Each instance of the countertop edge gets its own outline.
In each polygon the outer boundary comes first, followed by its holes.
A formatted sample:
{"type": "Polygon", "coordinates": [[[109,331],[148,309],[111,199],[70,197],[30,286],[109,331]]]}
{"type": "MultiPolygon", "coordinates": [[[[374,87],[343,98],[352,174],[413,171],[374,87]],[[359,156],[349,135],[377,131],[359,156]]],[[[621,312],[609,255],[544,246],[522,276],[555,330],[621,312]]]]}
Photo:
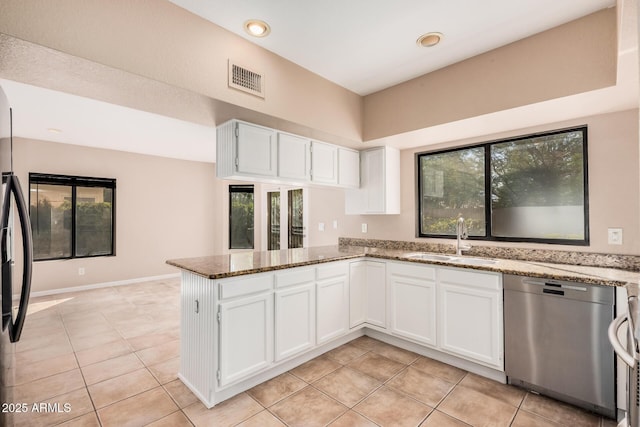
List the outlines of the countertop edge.
{"type": "Polygon", "coordinates": [[[610,268],[546,263],[527,261],[502,259],[496,258],[496,264],[490,265],[468,265],[446,261],[410,259],[405,256],[411,252],[400,250],[382,250],[363,247],[359,248],[350,248],[351,252],[319,259],[311,259],[274,265],[269,265],[232,271],[224,271],[217,273],[208,273],[188,265],[189,261],[206,259],[207,257],[178,259],[165,261],[167,264],[208,279],[214,280],[280,270],[348,260],[358,258],[367,258],[456,268],[549,279],[554,280],[577,282],[589,284],[619,287],[632,282],[640,283],[640,273],[632,272],[610,268]]]}

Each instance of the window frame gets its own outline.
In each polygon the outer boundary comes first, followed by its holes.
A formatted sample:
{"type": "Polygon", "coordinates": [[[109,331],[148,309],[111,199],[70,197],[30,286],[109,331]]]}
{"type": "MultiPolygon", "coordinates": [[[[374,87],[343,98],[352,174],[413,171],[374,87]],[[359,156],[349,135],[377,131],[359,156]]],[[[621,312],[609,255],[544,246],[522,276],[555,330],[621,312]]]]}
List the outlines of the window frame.
{"type": "Polygon", "coordinates": [[[235,250],[242,251],[255,250],[255,200],[255,185],[251,184],[230,184],[228,188],[229,197],[228,200],[228,246],[229,250],[235,250]],[[232,198],[234,193],[251,193],[253,196],[254,210],[254,214],[252,220],[254,224],[254,236],[251,248],[236,248],[232,247],[232,212],[233,202],[232,198]]]}
{"type": "Polygon", "coordinates": [[[467,240],[527,243],[535,243],[580,246],[590,246],[589,219],[588,154],[588,132],[587,125],[571,127],[488,141],[481,143],[440,150],[419,152],[415,154],[416,204],[416,237],[423,238],[455,239],[456,235],[429,234],[422,232],[422,214],[423,208],[422,199],[422,187],[421,158],[425,156],[440,154],[476,148],[484,147],[484,183],[485,236],[469,236],[467,240]],[[498,144],[561,134],[572,132],[582,132],[583,184],[583,192],[584,238],[580,240],[570,239],[553,239],[522,237],[514,237],[494,236],[492,232],[491,199],[492,192],[491,175],[491,146],[498,144]]]}
{"type": "Polygon", "coordinates": [[[29,173],[29,206],[31,206],[31,184],[38,184],[67,186],[72,188],[71,230],[71,255],[67,257],[55,257],[34,259],[35,262],[43,261],[106,257],[116,256],[116,178],[104,178],[68,175],[63,175],[43,173],[29,173]],[[109,254],[84,255],[76,255],[76,221],[77,187],[98,187],[112,189],[111,216],[111,246],[109,254]]]}

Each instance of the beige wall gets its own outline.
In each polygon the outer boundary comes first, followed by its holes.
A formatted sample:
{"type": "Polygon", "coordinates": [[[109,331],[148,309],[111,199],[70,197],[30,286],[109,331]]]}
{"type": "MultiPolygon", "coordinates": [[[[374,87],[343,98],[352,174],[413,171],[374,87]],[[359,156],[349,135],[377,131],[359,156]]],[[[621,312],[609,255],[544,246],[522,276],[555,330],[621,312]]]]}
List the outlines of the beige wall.
{"type": "Polygon", "coordinates": [[[313,218],[311,227],[312,244],[337,243],[336,236],[416,241],[455,242],[441,239],[419,239],[415,237],[416,210],[415,203],[415,153],[477,143],[507,137],[586,124],[588,128],[588,138],[590,225],[591,244],[587,247],[517,243],[519,244],[479,242],[473,242],[474,245],[497,245],[593,252],[601,253],[640,254],[639,206],[640,188],[638,109],[590,117],[453,142],[445,145],[424,147],[401,151],[401,215],[382,215],[350,216],[344,215],[344,203],[342,190],[314,190],[312,194],[313,218]],[[624,232],[623,245],[607,245],[607,227],[622,227],[624,232]],[[329,232],[317,233],[317,222],[328,221],[336,217],[340,223],[338,233],[329,232]],[[361,233],[361,223],[368,223],[368,234],[361,233]]]}
{"type": "Polygon", "coordinates": [[[508,109],[615,85],[617,60],[616,17],[615,8],[610,8],[463,61],[370,95],[364,98],[364,119],[363,140],[371,140],[508,109]]]}
{"type": "MultiPolygon", "coordinates": [[[[617,57],[616,7],[604,10],[365,97],[361,97],[164,0],[60,0],[53,2],[34,0],[3,0],[0,4],[0,36],[5,33],[10,39],[2,47],[10,53],[11,60],[0,64],[0,76],[91,97],[101,92],[87,83],[104,74],[115,80],[105,85],[128,89],[133,94],[115,99],[103,94],[108,100],[155,112],[158,97],[135,87],[130,78],[106,70],[99,74],[91,65],[64,69],[75,58],[82,58],[115,71],[122,71],[192,92],[178,94],[166,87],[164,96],[206,104],[191,119],[202,123],[204,114],[217,124],[233,116],[252,121],[249,112],[264,113],[261,123],[276,128],[278,119],[286,122],[288,131],[313,136],[314,131],[324,132],[322,139],[354,146],[359,143],[489,113],[615,85],[617,57]],[[267,98],[263,99],[227,88],[227,62],[229,58],[266,75],[267,98]],[[23,45],[20,40],[56,50],[45,54],[23,45]],[[74,80],[73,89],[59,82],[74,80]],[[230,106],[246,109],[239,112],[230,106]],[[192,94],[204,95],[205,100],[192,94]]],[[[196,108],[186,105],[183,111],[196,108]]]]}
{"type": "MultiPolygon", "coordinates": [[[[33,290],[39,291],[169,274],[177,271],[164,263],[166,259],[226,253],[228,222],[227,181],[215,179],[215,165],[17,138],[15,142],[15,168],[26,190],[29,172],[36,172],[117,178],[117,256],[109,257],[37,262],[34,269],[33,290]],[[80,277],[77,270],[84,266],[86,274],[80,277]]],[[[640,254],[639,206],[640,184],[638,137],[638,110],[630,110],[471,139],[440,146],[401,151],[401,197],[402,209],[400,215],[348,216],[344,214],[344,190],[313,186],[309,190],[309,246],[336,244],[339,236],[416,241],[429,241],[415,238],[415,153],[541,131],[584,124],[588,124],[590,216],[591,245],[587,247],[523,244],[517,246],[609,253],[640,254]],[[607,227],[623,227],[624,243],[621,247],[606,244],[607,227]],[[361,223],[368,223],[369,233],[363,234],[360,230],[361,223]],[[325,231],[318,231],[318,223],[324,223],[325,231]],[[338,224],[337,229],[332,228],[334,219],[338,224]]],[[[259,184],[256,190],[256,217],[262,215],[259,184]]],[[[256,248],[260,243],[260,221],[256,221],[256,248]]],[[[475,246],[493,244],[474,242],[475,246]]]]}
{"type": "MultiPolygon", "coordinates": [[[[58,0],[54,2],[35,0],[3,0],[0,4],[0,33],[43,46],[119,70],[159,81],[222,101],[354,141],[360,141],[362,132],[362,101],[361,97],[313,73],[167,1],[162,0],[58,0]],[[266,80],[266,95],[264,99],[227,87],[227,71],[229,58],[250,70],[264,73],[266,80]]],[[[77,73],[84,73],[87,81],[94,79],[91,69],[79,71],[67,70],[68,75],[55,78],[77,78],[77,73]]],[[[31,72],[33,58],[22,58],[28,63],[21,67],[26,75],[31,72]]],[[[56,81],[47,82],[47,78],[39,80],[41,84],[56,86],[56,81]]],[[[11,66],[13,64],[0,64],[0,69],[11,66]]],[[[218,112],[212,110],[211,114],[214,118],[218,112]]],[[[47,67],[39,62],[37,67],[47,67]]]]}
{"type": "Polygon", "coordinates": [[[34,263],[33,292],[177,273],[176,269],[165,264],[166,259],[198,256],[214,253],[216,244],[220,239],[215,208],[219,195],[215,181],[215,164],[194,162],[40,141],[14,138],[14,163],[24,191],[28,191],[28,173],[33,172],[116,178],[116,256],[65,260],[42,261],[34,263]],[[77,274],[80,267],[86,268],[84,277],[77,274]]]}

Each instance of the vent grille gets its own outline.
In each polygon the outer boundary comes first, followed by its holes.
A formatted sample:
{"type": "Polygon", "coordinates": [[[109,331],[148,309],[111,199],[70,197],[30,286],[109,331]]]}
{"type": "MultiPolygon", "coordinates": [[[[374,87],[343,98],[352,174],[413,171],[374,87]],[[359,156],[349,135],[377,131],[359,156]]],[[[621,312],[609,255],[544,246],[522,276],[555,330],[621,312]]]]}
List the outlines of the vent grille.
{"type": "Polygon", "coordinates": [[[258,72],[250,70],[233,62],[229,61],[229,70],[228,85],[233,88],[264,98],[264,76],[258,72]]]}

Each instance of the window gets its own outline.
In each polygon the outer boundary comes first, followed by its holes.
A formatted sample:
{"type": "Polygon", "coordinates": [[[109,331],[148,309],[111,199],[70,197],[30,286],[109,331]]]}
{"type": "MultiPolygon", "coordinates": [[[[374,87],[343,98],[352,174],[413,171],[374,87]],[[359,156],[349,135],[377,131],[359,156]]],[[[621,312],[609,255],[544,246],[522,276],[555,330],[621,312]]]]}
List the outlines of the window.
{"type": "Polygon", "coordinates": [[[114,213],[116,180],[110,179],[30,173],[29,177],[30,189],[30,215],[33,239],[34,260],[46,260],[115,255],[115,217],[114,213]]]}
{"type": "Polygon", "coordinates": [[[491,142],[476,146],[438,152],[418,154],[418,236],[455,238],[456,220],[460,215],[465,218],[471,239],[511,241],[524,241],[579,245],[588,245],[587,128],[582,127],[491,142]]]}
{"type": "Polygon", "coordinates": [[[229,249],[254,249],[254,185],[229,185],[229,249]]]}
{"type": "Polygon", "coordinates": [[[288,248],[302,248],[303,246],[304,233],[303,198],[303,189],[294,189],[288,191],[288,248]]]}

